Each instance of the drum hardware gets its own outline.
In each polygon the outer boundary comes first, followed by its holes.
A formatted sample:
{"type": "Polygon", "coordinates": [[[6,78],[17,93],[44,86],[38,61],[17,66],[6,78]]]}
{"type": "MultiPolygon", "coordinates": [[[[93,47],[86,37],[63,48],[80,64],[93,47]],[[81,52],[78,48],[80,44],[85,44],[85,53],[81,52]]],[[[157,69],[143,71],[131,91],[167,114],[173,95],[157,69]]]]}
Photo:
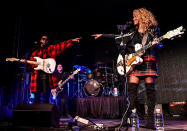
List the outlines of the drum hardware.
{"type": "Polygon", "coordinates": [[[113,74],[111,74],[112,80],[111,78],[112,86],[110,88],[109,95],[113,95],[112,96],[114,95],[113,91],[114,87],[113,74]]]}
{"type": "Polygon", "coordinates": [[[75,83],[77,84],[74,85],[77,90],[74,92],[73,97],[82,98],[83,97],[82,88],[84,84],[83,83],[85,80],[86,82],[86,72],[85,71],[86,67],[84,66],[74,65],[73,67],[76,69],[81,68],[81,72],[82,73],[78,72],[76,82],[75,83]]]}
{"type": "Polygon", "coordinates": [[[86,96],[99,96],[101,93],[103,89],[103,85],[97,81],[93,79],[88,81],[87,81],[84,86],[83,89],[84,92],[86,96]]]}
{"type": "Polygon", "coordinates": [[[80,74],[82,73],[78,74],[79,81],[78,82],[86,81],[87,79],[87,75],[85,74],[80,74]]]}
{"type": "MultiPolygon", "coordinates": [[[[105,96],[113,95],[113,90],[115,87],[115,83],[116,75],[114,74],[115,70],[115,67],[112,67],[113,68],[106,66],[108,65],[105,64],[97,66],[97,68],[95,68],[94,73],[96,73],[92,76],[95,76],[92,78],[96,80],[104,86],[104,89],[102,95],[105,96]]],[[[114,62],[113,65],[114,66],[114,62]]]]}
{"type": "Polygon", "coordinates": [[[91,73],[86,76],[86,81],[93,79],[93,74],[91,73]]]}
{"type": "Polygon", "coordinates": [[[116,82],[118,82],[117,75],[113,72],[115,72],[114,69],[116,68],[107,67],[106,65],[104,66],[100,66],[94,69],[94,71],[88,70],[90,68],[88,68],[84,66],[84,70],[83,72],[79,72],[78,77],[78,86],[77,84],[78,92],[78,97],[93,96],[114,96],[114,89],[116,86],[116,82]],[[81,92],[82,90],[82,94],[81,92]]]}
{"type": "Polygon", "coordinates": [[[105,87],[103,92],[102,95],[107,96],[110,94],[110,89],[108,81],[108,72],[107,71],[108,67],[105,66],[104,68],[103,66],[104,70],[105,76],[104,74],[105,78],[105,87]]]}
{"type": "Polygon", "coordinates": [[[103,67],[98,67],[101,69],[105,69],[112,70],[112,68],[110,67],[105,66],[103,67]]]}

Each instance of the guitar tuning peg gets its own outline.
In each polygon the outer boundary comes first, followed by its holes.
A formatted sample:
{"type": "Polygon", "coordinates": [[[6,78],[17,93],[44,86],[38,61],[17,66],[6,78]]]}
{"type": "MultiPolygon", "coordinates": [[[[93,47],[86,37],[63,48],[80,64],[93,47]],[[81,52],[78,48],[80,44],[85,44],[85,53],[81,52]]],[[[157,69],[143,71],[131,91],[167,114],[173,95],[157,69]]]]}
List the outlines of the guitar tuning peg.
{"type": "Polygon", "coordinates": [[[172,41],[174,38],[171,38],[172,41]]]}
{"type": "Polygon", "coordinates": [[[182,37],[180,34],[178,37],[182,37]]]}

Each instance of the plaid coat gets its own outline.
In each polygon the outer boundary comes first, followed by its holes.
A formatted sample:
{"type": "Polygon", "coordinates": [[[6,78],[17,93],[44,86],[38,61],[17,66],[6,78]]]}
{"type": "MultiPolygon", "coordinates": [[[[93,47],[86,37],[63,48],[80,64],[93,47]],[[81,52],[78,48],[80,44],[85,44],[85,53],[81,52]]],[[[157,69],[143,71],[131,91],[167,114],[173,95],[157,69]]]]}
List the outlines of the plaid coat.
{"type": "MultiPolygon", "coordinates": [[[[48,58],[52,58],[55,59],[56,55],[60,54],[60,53],[64,52],[64,50],[72,45],[72,41],[70,40],[62,42],[61,42],[55,45],[50,45],[44,49],[43,58],[44,59],[48,58]]],[[[37,71],[33,69],[31,73],[31,83],[30,92],[36,92],[37,90],[37,71]]],[[[54,88],[58,84],[56,79],[53,75],[49,74],[49,86],[50,88],[54,88]]],[[[35,50],[31,55],[30,60],[34,61],[36,60],[32,57],[38,56],[36,57],[41,57],[42,53],[42,51],[40,48],[39,50],[35,50]]],[[[36,66],[37,65],[32,65],[32,68],[35,68],[36,66]]]]}

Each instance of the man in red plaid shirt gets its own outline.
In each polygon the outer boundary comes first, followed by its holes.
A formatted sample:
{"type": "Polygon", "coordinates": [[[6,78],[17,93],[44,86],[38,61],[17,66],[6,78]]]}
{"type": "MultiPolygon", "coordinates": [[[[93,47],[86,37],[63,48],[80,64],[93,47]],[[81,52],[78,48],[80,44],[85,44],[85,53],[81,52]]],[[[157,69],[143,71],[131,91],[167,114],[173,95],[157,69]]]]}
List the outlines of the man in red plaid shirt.
{"type": "MultiPolygon", "coordinates": [[[[45,73],[43,70],[35,70],[33,69],[31,73],[31,83],[30,92],[35,94],[35,103],[49,103],[50,88],[53,88],[57,86],[58,84],[56,78],[52,76],[52,74],[45,73]],[[42,98],[44,99],[41,99],[42,98]]],[[[48,37],[47,35],[43,35],[40,40],[40,48],[32,52],[30,59],[31,61],[35,61],[37,60],[33,57],[39,57],[43,59],[50,58],[51,58],[55,59],[56,55],[58,55],[64,52],[65,50],[76,42],[79,42],[80,38],[71,39],[63,42],[61,42],[55,45],[49,45],[48,37]]],[[[32,68],[38,67],[36,65],[32,65],[32,68]]]]}

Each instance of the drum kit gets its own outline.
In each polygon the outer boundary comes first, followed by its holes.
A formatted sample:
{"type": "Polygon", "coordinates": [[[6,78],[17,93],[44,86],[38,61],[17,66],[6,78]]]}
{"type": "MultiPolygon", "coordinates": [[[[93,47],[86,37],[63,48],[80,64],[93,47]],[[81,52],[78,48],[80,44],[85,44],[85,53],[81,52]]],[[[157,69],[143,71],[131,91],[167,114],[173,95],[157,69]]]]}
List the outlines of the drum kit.
{"type": "MultiPolygon", "coordinates": [[[[119,84],[119,81],[118,74],[115,67],[106,64],[102,64],[98,65],[98,63],[93,70],[85,66],[81,66],[85,68],[79,72],[78,75],[77,79],[78,83],[78,87],[79,91],[78,90],[79,95],[78,97],[98,96],[114,96],[114,90],[116,91],[119,84]]],[[[75,69],[79,67],[81,67],[76,65],[74,67],[75,69]]]]}

